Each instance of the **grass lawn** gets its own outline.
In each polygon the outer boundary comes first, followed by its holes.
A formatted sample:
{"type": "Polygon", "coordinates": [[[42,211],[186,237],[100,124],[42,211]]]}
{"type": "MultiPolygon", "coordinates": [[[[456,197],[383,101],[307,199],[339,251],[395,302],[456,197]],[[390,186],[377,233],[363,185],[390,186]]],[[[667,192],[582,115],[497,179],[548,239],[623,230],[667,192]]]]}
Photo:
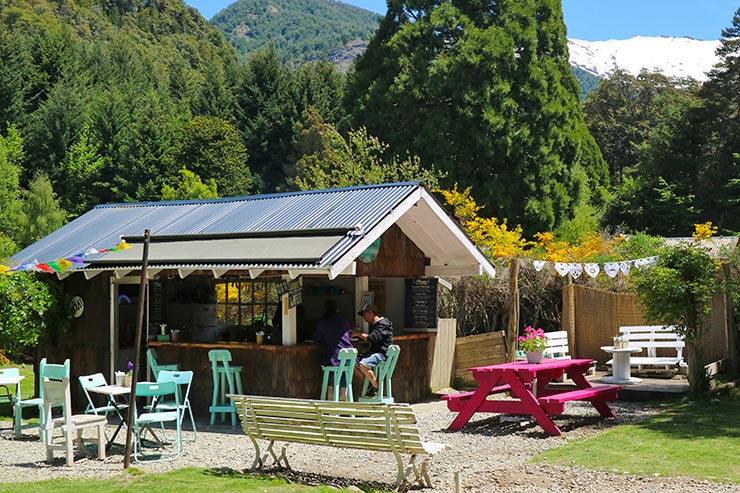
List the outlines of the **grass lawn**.
{"type": "Polygon", "coordinates": [[[717,481],[740,483],[740,391],[735,390],[732,394],[719,397],[719,402],[713,402],[707,399],[667,405],[665,411],[638,424],[619,426],[598,434],[548,451],[533,460],[556,464],[645,475],[686,476],[717,481]]]}
{"type": "MultiPolygon", "coordinates": [[[[160,493],[181,493],[185,491],[195,493],[201,492],[240,493],[258,492],[263,493],[293,493],[297,492],[326,493],[347,492],[346,488],[340,490],[327,486],[312,487],[298,484],[288,484],[281,479],[230,472],[224,473],[196,468],[186,468],[162,474],[146,474],[132,467],[115,479],[101,480],[81,480],[59,479],[39,482],[12,484],[0,484],[0,493],[37,493],[47,492],[76,493],[80,491],[104,491],[108,493],[122,493],[134,491],[150,491],[160,493]]],[[[372,492],[377,490],[363,489],[363,491],[372,492]]]]}

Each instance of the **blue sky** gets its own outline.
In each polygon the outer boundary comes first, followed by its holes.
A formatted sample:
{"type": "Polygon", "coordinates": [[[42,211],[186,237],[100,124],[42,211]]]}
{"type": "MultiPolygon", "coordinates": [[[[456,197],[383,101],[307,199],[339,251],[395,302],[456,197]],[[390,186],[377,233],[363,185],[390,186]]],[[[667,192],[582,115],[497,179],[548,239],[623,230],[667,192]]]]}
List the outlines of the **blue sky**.
{"type": "MultiPolygon", "coordinates": [[[[568,37],[592,41],[615,39],[625,39],[635,36],[672,36],[677,37],[688,36],[700,39],[719,39],[722,29],[731,25],[733,16],[739,5],[738,0],[562,0],[565,22],[568,29],[568,37]]],[[[198,8],[205,18],[209,19],[219,11],[231,4],[234,0],[185,0],[186,4],[198,8]]],[[[383,14],[386,9],[386,0],[344,0],[344,2],[383,14]]]]}

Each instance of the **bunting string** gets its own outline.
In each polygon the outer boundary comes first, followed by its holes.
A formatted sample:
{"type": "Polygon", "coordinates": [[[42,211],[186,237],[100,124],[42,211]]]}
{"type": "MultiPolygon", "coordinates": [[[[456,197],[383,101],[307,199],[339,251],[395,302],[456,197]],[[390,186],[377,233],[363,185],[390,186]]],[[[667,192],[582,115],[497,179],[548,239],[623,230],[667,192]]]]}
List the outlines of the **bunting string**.
{"type": "Polygon", "coordinates": [[[657,264],[658,256],[652,256],[639,259],[600,263],[580,263],[554,262],[539,260],[533,260],[531,261],[535,270],[539,272],[546,266],[551,265],[554,270],[562,277],[569,275],[575,280],[584,273],[592,278],[596,278],[600,272],[604,272],[609,278],[615,278],[620,272],[625,276],[629,275],[632,268],[635,267],[642,269],[657,264]]]}
{"type": "Polygon", "coordinates": [[[119,244],[111,248],[98,250],[93,248],[89,249],[84,252],[65,258],[61,258],[48,262],[43,263],[36,261],[11,267],[4,265],[0,265],[0,273],[10,273],[20,271],[28,271],[43,272],[51,274],[62,274],[74,267],[82,267],[85,263],[85,258],[91,255],[119,251],[132,247],[125,241],[121,241],[119,244]]]}

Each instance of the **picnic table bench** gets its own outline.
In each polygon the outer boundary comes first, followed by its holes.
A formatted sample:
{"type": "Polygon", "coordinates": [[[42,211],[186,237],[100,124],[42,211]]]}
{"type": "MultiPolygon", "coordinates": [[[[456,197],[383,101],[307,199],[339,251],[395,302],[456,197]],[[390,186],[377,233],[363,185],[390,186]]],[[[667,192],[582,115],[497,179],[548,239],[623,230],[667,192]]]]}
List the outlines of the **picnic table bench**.
{"type": "Polygon", "coordinates": [[[590,402],[602,417],[616,417],[615,413],[610,409],[607,403],[616,400],[621,386],[592,386],[585,377],[592,363],[591,359],[545,359],[541,364],[529,364],[525,362],[515,362],[469,368],[478,384],[477,390],[470,392],[464,392],[443,396],[449,410],[458,414],[449,426],[449,430],[459,430],[477,413],[494,413],[531,415],[547,434],[558,436],[562,433],[551,417],[564,413],[566,402],[584,400],[590,402]],[[566,391],[559,388],[550,387],[549,383],[560,378],[565,372],[579,389],[566,391]],[[505,399],[488,399],[490,395],[508,393],[509,397],[505,399]]]}
{"type": "MultiPolygon", "coordinates": [[[[683,338],[675,332],[675,326],[648,325],[650,326],[621,326],[618,331],[631,347],[645,348],[647,356],[630,356],[630,366],[641,370],[647,367],[669,370],[675,368],[681,370],[687,367],[682,355],[682,351],[685,344],[683,338]],[[675,350],[675,356],[657,356],[656,348],[670,348],[675,350]]],[[[606,364],[611,366],[614,360],[610,359],[606,364]]]]}
{"type": "Polygon", "coordinates": [[[277,441],[389,452],[394,455],[398,469],[396,485],[401,491],[406,490],[410,474],[420,486],[432,487],[427,468],[428,457],[448,447],[445,443],[425,442],[421,440],[415,412],[409,404],[370,402],[357,403],[229,394],[235,406],[243,429],[254,445],[256,455],[251,470],[264,468],[266,459],[271,456],[274,464],[290,469],[285,444],[278,455],[273,448],[277,441]],[[257,440],[269,441],[266,451],[263,455],[257,440]],[[410,454],[408,464],[404,463],[402,454],[410,454]],[[424,456],[420,464],[416,462],[417,456],[424,456]]]}

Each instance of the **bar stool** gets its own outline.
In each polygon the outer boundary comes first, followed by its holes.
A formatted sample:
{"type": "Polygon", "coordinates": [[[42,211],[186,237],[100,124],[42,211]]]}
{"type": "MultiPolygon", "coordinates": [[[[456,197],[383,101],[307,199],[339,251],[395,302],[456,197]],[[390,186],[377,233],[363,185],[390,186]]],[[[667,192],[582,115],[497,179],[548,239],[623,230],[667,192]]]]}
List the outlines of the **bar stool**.
{"type": "Polygon", "coordinates": [[[371,397],[367,395],[370,385],[369,379],[365,378],[363,384],[361,394],[358,400],[360,402],[375,402],[394,403],[394,398],[392,394],[392,378],[400,352],[400,347],[394,344],[389,346],[386,356],[386,360],[378,364],[375,368],[375,374],[378,384],[377,394],[371,397]]]}
{"type": "Polygon", "coordinates": [[[320,399],[325,400],[331,400],[332,396],[334,401],[339,401],[340,389],[343,375],[347,391],[347,402],[353,402],[352,379],[357,356],[357,349],[353,348],[346,348],[340,350],[338,354],[339,366],[322,366],[323,374],[323,381],[320,399]],[[327,395],[330,377],[333,378],[333,396],[327,395]]]}
{"type": "Polygon", "coordinates": [[[221,420],[225,420],[225,413],[231,413],[232,426],[235,426],[237,422],[236,410],[232,402],[225,398],[227,393],[236,394],[243,394],[241,378],[242,367],[229,365],[232,359],[230,351],[222,349],[209,350],[208,356],[212,366],[213,386],[213,393],[212,404],[209,408],[210,416],[210,424],[214,425],[216,414],[221,412],[221,420]]]}

